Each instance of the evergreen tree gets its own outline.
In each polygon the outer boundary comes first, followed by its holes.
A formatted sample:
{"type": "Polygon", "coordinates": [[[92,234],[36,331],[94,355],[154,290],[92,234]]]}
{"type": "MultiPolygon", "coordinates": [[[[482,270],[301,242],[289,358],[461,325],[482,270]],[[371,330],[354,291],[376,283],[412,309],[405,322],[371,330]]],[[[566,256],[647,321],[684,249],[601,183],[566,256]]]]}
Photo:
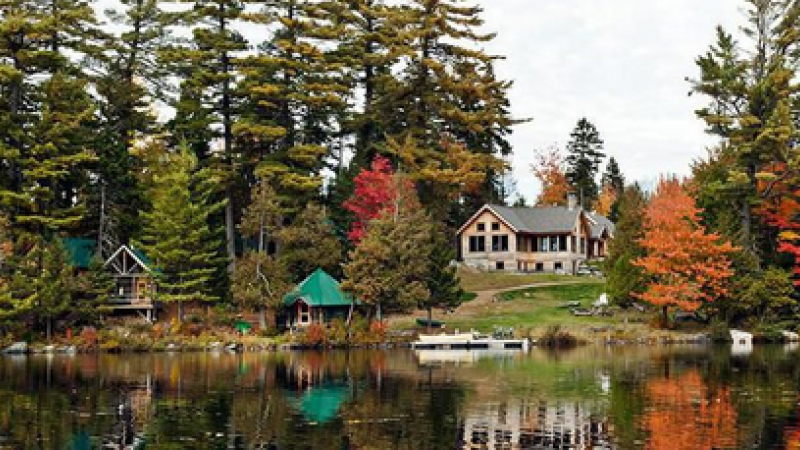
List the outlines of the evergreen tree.
{"type": "Polygon", "coordinates": [[[800,167],[794,155],[798,135],[797,126],[797,102],[798,84],[791,82],[795,78],[800,46],[800,36],[797,32],[797,22],[800,15],[800,6],[795,2],[748,0],[747,23],[742,44],[722,28],[718,28],[716,42],[696,60],[701,76],[693,82],[693,91],[708,98],[708,105],[697,112],[707,125],[709,132],[724,139],[718,157],[726,160],[725,172],[712,187],[715,195],[726,203],[732,203],[738,212],[739,218],[736,234],[743,250],[754,253],[759,265],[763,262],[768,263],[771,256],[762,250],[776,247],[777,233],[767,225],[759,213],[762,206],[780,202],[789,190],[782,188],[794,183],[800,173],[800,167]]]}
{"type": "Polygon", "coordinates": [[[631,304],[644,290],[646,280],[642,269],[633,263],[645,254],[640,242],[644,234],[644,218],[646,203],[646,198],[638,185],[633,185],[625,188],[619,200],[619,218],[615,228],[614,238],[610,244],[608,255],[604,263],[607,276],[606,287],[609,296],[615,304],[627,306],[631,304]]]}
{"type": "Polygon", "coordinates": [[[167,100],[169,72],[167,66],[160,59],[161,51],[173,43],[171,31],[177,16],[163,11],[157,0],[121,0],[121,9],[111,9],[106,12],[111,22],[115,24],[116,35],[107,39],[104,51],[94,57],[93,62],[97,73],[92,79],[98,97],[99,130],[95,176],[92,180],[86,227],[102,235],[98,237],[103,255],[115,250],[116,244],[129,241],[139,228],[138,211],[147,206],[136,177],[137,161],[130,150],[136,141],[158,132],[160,127],[153,106],[154,102],[167,100]]]}
{"type": "Polygon", "coordinates": [[[568,154],[566,160],[567,166],[566,175],[572,188],[579,196],[581,208],[588,209],[592,205],[598,194],[598,189],[596,178],[601,160],[605,157],[603,150],[603,142],[595,126],[585,118],[581,118],[571,134],[571,138],[567,146],[568,154]]]}
{"type": "MultiPolygon", "coordinates": [[[[510,153],[510,146],[507,140],[512,124],[519,123],[510,116],[508,100],[509,83],[496,78],[493,67],[495,58],[475,48],[492,39],[495,35],[482,33],[480,29],[483,24],[481,7],[464,5],[460,0],[412,0],[407,10],[409,63],[403,67],[399,79],[388,81],[385,88],[387,93],[376,106],[383,117],[389,118],[390,128],[387,133],[402,143],[408,136],[413,137],[414,145],[433,158],[448,151],[443,146],[449,144],[463,145],[468,152],[493,157],[482,161],[488,165],[482,168],[486,175],[480,190],[464,193],[467,208],[493,200],[500,201],[502,164],[499,171],[495,160],[510,153]]],[[[420,183],[421,198],[427,206],[433,206],[437,186],[426,181],[420,183]]],[[[435,210],[436,221],[444,219],[435,210]]]]}
{"type": "Polygon", "coordinates": [[[463,291],[461,288],[456,266],[451,263],[455,260],[455,248],[450,238],[451,234],[448,229],[440,228],[431,232],[431,239],[429,261],[429,273],[426,281],[429,296],[421,298],[417,308],[428,311],[428,325],[429,331],[433,308],[449,309],[459,306],[462,300],[463,291]]]}
{"type": "Polygon", "coordinates": [[[241,87],[244,97],[241,117],[233,131],[241,145],[243,170],[247,174],[257,173],[274,186],[288,212],[297,213],[306,202],[319,198],[322,184],[321,171],[327,166],[327,159],[338,152],[341,134],[340,123],[346,108],[349,91],[345,77],[343,65],[332,56],[335,40],[341,37],[342,25],[334,22],[318,2],[274,1],[251,0],[258,8],[257,12],[247,14],[247,20],[270,33],[271,37],[259,45],[256,54],[241,59],[240,65],[243,76],[241,87]]]}
{"type": "Polygon", "coordinates": [[[282,306],[284,297],[292,288],[291,279],[285,264],[276,257],[263,252],[248,250],[237,262],[231,282],[231,291],[233,300],[241,308],[245,310],[256,310],[259,314],[260,328],[265,329],[276,326],[275,316],[282,306]]]}
{"type": "Polygon", "coordinates": [[[192,27],[192,38],[189,46],[174,47],[164,52],[165,60],[177,68],[177,74],[182,78],[181,96],[176,105],[176,117],[171,126],[178,138],[187,140],[199,159],[205,162],[211,155],[213,138],[220,138],[222,147],[221,164],[228,177],[224,181],[226,186],[224,208],[225,246],[230,267],[234,264],[236,254],[235,237],[236,218],[235,214],[236,202],[234,186],[234,134],[233,129],[238,113],[233,83],[237,74],[233,59],[247,48],[247,43],[235,26],[242,18],[244,3],[239,0],[191,0],[191,10],[183,17],[192,27]]]}
{"type": "Polygon", "coordinates": [[[617,195],[621,195],[624,190],[625,184],[624,177],[616,160],[613,156],[610,157],[603,175],[601,184],[604,186],[610,186],[617,195]]]}
{"type": "Polygon", "coordinates": [[[240,225],[241,234],[246,240],[255,241],[255,249],[246,251],[238,261],[233,275],[231,290],[234,301],[243,308],[251,308],[259,311],[260,325],[265,329],[274,319],[275,312],[281,307],[284,294],[290,289],[291,277],[285,263],[270,251],[269,243],[276,244],[283,221],[284,213],[277,195],[268,182],[262,180],[252,188],[250,203],[243,213],[240,225]]]}
{"type": "Polygon", "coordinates": [[[75,284],[72,304],[68,315],[74,323],[92,323],[103,313],[107,311],[108,301],[112,294],[116,285],[115,281],[109,270],[105,267],[103,259],[96,255],[91,259],[88,269],[84,272],[75,275],[75,284]]]}
{"type": "Polygon", "coordinates": [[[278,234],[278,238],[280,246],[280,260],[287,268],[294,282],[300,282],[317,268],[321,268],[332,275],[338,277],[343,254],[342,246],[336,235],[324,209],[317,205],[309,204],[294,220],[290,225],[282,228],[278,234]]]}
{"type": "Polygon", "coordinates": [[[199,169],[197,158],[191,154],[186,146],[182,146],[178,152],[163,155],[164,172],[155,176],[148,193],[152,203],[152,211],[143,212],[143,232],[137,245],[154,261],[158,282],[159,300],[169,303],[177,303],[180,319],[184,302],[209,302],[218,300],[212,281],[220,270],[219,250],[220,246],[219,232],[210,226],[212,216],[223,208],[225,204],[212,202],[214,184],[220,181],[211,178],[208,169],[199,169]]]}

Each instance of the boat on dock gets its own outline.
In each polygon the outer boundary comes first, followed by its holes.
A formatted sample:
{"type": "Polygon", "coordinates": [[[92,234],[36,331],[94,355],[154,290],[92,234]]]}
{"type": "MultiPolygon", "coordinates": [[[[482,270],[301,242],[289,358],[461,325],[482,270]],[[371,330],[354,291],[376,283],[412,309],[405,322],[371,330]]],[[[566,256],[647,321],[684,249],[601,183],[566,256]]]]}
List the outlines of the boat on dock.
{"type": "Polygon", "coordinates": [[[514,339],[496,338],[489,336],[481,335],[475,332],[463,333],[457,333],[453,334],[420,334],[417,341],[412,342],[412,349],[438,350],[436,349],[448,350],[465,349],[463,350],[478,349],[492,349],[499,350],[503,349],[526,350],[530,347],[528,339],[514,339]]]}

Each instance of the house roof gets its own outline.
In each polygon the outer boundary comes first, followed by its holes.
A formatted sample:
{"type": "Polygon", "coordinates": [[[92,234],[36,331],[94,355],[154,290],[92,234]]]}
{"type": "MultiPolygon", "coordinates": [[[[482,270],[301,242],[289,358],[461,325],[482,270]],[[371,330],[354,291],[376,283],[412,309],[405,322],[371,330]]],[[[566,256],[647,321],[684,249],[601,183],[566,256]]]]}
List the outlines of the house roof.
{"type": "Polygon", "coordinates": [[[484,211],[489,210],[516,232],[539,233],[568,233],[572,231],[581,213],[581,209],[570,209],[566,207],[536,207],[532,208],[522,207],[510,207],[487,204],[482,208],[459,229],[460,233],[484,211]]]}
{"type": "Polygon", "coordinates": [[[591,238],[597,238],[601,237],[604,230],[607,230],[608,233],[613,236],[615,228],[615,224],[606,217],[600,214],[593,212],[587,213],[587,217],[589,221],[590,226],[591,238]]]}
{"type": "Polygon", "coordinates": [[[303,281],[299,284],[288,294],[284,298],[284,304],[289,306],[301,299],[310,306],[315,307],[326,307],[351,306],[351,297],[343,292],[338,281],[321,269],[317,269],[303,281]]]}
{"type": "Polygon", "coordinates": [[[67,253],[69,265],[81,269],[85,269],[89,267],[92,259],[95,253],[96,241],[93,239],[89,238],[67,237],[60,240],[67,253]]]}

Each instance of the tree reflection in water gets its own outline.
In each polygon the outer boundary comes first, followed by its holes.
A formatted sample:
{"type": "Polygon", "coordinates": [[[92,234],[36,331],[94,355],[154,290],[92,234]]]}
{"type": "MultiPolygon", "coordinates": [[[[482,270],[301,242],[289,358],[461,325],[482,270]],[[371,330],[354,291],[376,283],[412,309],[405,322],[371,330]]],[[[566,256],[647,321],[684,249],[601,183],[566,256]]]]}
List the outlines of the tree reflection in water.
{"type": "Polygon", "coordinates": [[[135,448],[143,443],[146,449],[401,449],[414,450],[562,448],[798,448],[800,366],[796,354],[757,348],[747,359],[733,358],[725,350],[587,347],[569,352],[551,353],[541,351],[494,358],[423,363],[412,351],[377,351],[228,354],[92,355],[16,358],[0,358],[0,448],[20,449],[135,448]]]}

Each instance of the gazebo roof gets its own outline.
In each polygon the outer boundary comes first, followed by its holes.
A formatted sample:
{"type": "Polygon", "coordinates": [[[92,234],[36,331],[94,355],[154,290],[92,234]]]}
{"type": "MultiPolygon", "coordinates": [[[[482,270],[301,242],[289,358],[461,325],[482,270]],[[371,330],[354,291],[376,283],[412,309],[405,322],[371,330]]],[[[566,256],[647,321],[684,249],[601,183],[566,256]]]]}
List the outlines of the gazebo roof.
{"type": "Polygon", "coordinates": [[[284,297],[284,304],[291,307],[297,300],[302,300],[310,306],[315,307],[328,307],[351,306],[351,297],[341,290],[339,282],[321,269],[317,269],[302,282],[295,287],[291,292],[284,297]]]}

